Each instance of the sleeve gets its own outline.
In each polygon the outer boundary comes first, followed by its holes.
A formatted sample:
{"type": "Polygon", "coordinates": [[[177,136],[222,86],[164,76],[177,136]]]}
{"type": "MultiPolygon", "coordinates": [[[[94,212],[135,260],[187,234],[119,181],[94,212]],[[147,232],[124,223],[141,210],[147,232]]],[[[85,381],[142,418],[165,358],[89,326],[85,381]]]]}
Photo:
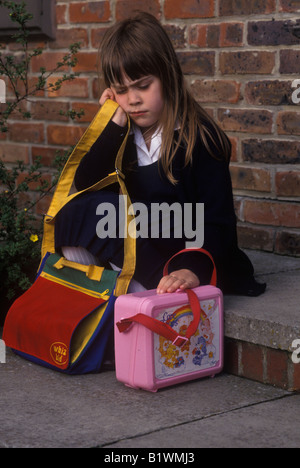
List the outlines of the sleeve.
{"type": "Polygon", "coordinates": [[[126,135],[127,127],[120,127],[111,120],[102,133],[82,160],[75,174],[75,185],[77,190],[80,191],[93,185],[115,170],[114,164],[119,149],[126,135]]]}

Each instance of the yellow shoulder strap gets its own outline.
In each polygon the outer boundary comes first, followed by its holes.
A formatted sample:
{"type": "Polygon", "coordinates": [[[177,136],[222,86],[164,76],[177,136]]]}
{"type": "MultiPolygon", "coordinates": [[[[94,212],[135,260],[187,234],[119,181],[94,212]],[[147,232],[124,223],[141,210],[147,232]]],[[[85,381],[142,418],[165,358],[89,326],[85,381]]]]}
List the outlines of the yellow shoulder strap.
{"type": "MultiPolygon", "coordinates": [[[[61,209],[74,198],[88,191],[96,191],[104,188],[112,183],[119,182],[123,194],[127,203],[125,205],[126,209],[127,227],[131,222],[131,229],[134,225],[134,216],[129,215],[129,207],[131,203],[126,187],[121,169],[122,169],[122,159],[130,129],[130,122],[128,117],[128,132],[119,150],[115,163],[116,171],[87,189],[75,193],[70,195],[76,171],[82,159],[99,137],[113,116],[119,105],[115,102],[108,99],[101,108],[84,134],[70,156],[62,172],[55,191],[48,211],[44,220],[44,230],[42,246],[42,258],[48,253],[55,253],[55,218],[61,209]]],[[[134,236],[125,236],[124,243],[124,263],[122,271],[118,278],[116,286],[115,295],[127,294],[126,292],[135,270],[136,256],[136,241],[134,236]]]]}

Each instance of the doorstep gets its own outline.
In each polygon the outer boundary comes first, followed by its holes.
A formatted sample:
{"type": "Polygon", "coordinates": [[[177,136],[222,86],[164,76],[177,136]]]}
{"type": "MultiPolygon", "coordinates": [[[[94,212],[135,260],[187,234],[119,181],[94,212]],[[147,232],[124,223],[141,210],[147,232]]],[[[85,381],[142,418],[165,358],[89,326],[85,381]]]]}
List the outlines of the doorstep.
{"type": "Polygon", "coordinates": [[[300,258],[282,256],[269,253],[248,250],[247,253],[254,264],[257,281],[268,283],[266,293],[256,298],[235,296],[225,296],[224,300],[225,310],[225,371],[232,374],[275,386],[290,391],[300,391],[300,364],[294,364],[292,360],[292,354],[295,350],[292,346],[294,340],[300,339],[300,258]]]}

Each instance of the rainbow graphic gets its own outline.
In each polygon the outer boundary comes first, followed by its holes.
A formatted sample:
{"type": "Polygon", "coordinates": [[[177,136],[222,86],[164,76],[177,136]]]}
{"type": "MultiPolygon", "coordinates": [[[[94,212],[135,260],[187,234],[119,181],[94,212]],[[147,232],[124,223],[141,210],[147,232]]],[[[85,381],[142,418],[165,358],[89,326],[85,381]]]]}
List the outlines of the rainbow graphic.
{"type": "MultiPolygon", "coordinates": [[[[193,320],[193,313],[191,310],[190,305],[185,305],[176,310],[173,314],[167,316],[165,320],[164,320],[167,324],[173,328],[175,328],[178,323],[185,317],[191,317],[193,320]]],[[[203,324],[207,319],[207,316],[203,310],[201,308],[201,318],[203,324]]]]}
{"type": "MultiPolygon", "coordinates": [[[[209,359],[210,361],[214,360],[216,350],[213,344],[214,333],[212,332],[210,319],[201,307],[201,319],[198,329],[192,338],[180,348],[173,344],[168,340],[160,336],[156,338],[156,357],[157,377],[160,378],[176,375],[184,372],[188,369],[193,370],[200,367],[209,359]]],[[[189,303],[174,310],[165,310],[158,319],[166,323],[178,332],[181,336],[185,336],[186,330],[194,317],[189,303]]]]}

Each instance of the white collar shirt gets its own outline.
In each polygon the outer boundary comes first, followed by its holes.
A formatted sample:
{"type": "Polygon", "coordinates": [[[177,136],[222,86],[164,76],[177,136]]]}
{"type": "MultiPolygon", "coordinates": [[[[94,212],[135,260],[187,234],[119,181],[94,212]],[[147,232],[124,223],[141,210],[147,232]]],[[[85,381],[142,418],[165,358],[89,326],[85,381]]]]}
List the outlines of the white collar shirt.
{"type": "Polygon", "coordinates": [[[162,141],[162,133],[160,129],[155,132],[151,138],[150,149],[148,149],[146,144],[142,133],[140,129],[137,125],[133,125],[132,130],[133,135],[134,133],[134,142],[136,146],[137,151],[138,165],[140,166],[144,166],[152,164],[158,160],[160,156],[160,152],[162,141]]]}

